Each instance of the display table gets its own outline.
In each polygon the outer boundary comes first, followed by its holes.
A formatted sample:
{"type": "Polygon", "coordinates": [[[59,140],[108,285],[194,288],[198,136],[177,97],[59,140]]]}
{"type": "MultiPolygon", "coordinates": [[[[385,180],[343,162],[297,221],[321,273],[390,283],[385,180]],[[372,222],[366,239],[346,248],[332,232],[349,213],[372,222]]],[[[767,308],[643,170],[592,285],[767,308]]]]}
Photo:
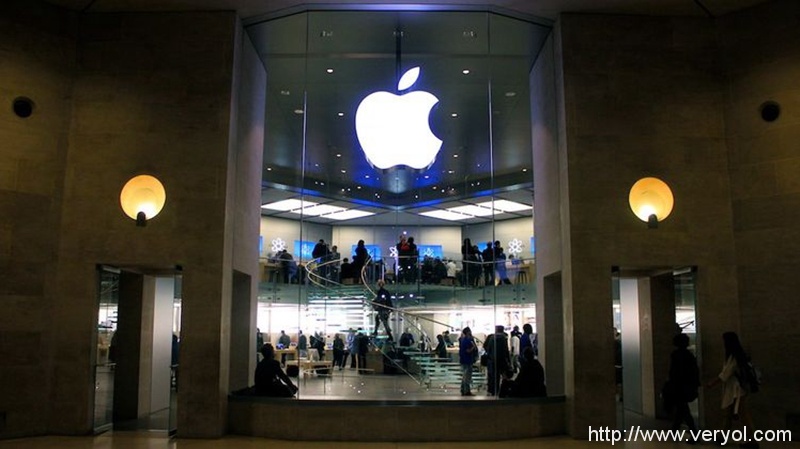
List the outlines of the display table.
{"type": "Polygon", "coordinates": [[[331,377],[332,373],[332,368],[333,362],[330,360],[320,360],[301,359],[297,360],[289,360],[286,362],[286,366],[298,366],[299,370],[302,374],[304,382],[312,373],[325,378],[331,377]],[[320,373],[319,370],[324,370],[324,373],[320,373]]]}

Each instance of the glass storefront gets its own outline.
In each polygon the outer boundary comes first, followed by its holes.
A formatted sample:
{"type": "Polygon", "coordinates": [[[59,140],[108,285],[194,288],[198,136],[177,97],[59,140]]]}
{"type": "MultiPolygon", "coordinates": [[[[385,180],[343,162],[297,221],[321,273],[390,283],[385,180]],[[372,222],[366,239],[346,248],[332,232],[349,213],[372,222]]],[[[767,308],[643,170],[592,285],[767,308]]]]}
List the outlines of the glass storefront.
{"type": "MultiPolygon", "coordinates": [[[[470,327],[482,354],[498,350],[483,344],[499,325],[509,337],[527,323],[536,333],[532,153],[528,75],[550,29],[546,24],[489,12],[463,11],[311,11],[248,23],[246,29],[267,70],[267,92],[260,251],[261,265],[257,323],[263,342],[271,343],[300,388],[299,399],[417,399],[459,397],[462,375],[458,352],[461,330],[470,327]],[[374,303],[381,282],[390,295],[392,305],[383,309],[374,303]]],[[[494,363],[482,367],[478,356],[472,370],[472,393],[485,397],[494,363]]]]}

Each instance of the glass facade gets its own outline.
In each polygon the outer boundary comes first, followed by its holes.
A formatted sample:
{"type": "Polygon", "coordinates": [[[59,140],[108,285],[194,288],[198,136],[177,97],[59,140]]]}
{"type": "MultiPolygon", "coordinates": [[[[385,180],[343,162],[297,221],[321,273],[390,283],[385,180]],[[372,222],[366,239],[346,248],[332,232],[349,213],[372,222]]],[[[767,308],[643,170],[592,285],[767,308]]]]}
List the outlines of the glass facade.
{"type": "MultiPolygon", "coordinates": [[[[468,326],[477,340],[480,353],[496,351],[484,344],[499,324],[507,335],[529,323],[536,330],[533,247],[533,182],[528,75],[536,55],[550,30],[548,26],[487,12],[439,11],[314,11],[248,24],[247,31],[267,69],[267,92],[261,235],[261,271],[257,323],[263,342],[272,343],[288,374],[297,377],[299,399],[420,399],[458,396],[463,373],[458,354],[461,331],[468,326]],[[384,310],[374,303],[381,281],[389,294],[392,306],[384,310]],[[415,98],[428,98],[415,110],[415,98]]],[[[486,394],[489,370],[475,356],[471,392],[486,394]]],[[[517,354],[509,355],[509,368],[515,367],[517,354]]]]}

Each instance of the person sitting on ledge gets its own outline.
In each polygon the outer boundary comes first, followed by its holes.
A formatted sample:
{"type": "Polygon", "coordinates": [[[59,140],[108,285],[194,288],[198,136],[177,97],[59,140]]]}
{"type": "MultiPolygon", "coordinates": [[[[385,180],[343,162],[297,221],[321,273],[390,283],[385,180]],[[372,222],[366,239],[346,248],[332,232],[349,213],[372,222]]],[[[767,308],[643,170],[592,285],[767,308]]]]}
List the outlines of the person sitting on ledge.
{"type": "Polygon", "coordinates": [[[283,370],[280,364],[274,357],[274,349],[272,345],[268,343],[262,346],[260,351],[264,358],[258,363],[255,373],[255,395],[259,396],[282,397],[293,397],[298,389],[283,370]]]}

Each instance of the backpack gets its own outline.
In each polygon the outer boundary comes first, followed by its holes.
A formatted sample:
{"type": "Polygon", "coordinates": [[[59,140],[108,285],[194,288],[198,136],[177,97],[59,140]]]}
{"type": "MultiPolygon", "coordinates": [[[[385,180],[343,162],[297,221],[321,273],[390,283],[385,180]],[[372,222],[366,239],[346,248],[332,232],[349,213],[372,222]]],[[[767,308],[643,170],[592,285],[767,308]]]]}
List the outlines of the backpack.
{"type": "Polygon", "coordinates": [[[748,359],[744,365],[738,367],[739,373],[737,376],[741,387],[748,393],[755,393],[759,391],[762,382],[760,370],[748,359]]]}

